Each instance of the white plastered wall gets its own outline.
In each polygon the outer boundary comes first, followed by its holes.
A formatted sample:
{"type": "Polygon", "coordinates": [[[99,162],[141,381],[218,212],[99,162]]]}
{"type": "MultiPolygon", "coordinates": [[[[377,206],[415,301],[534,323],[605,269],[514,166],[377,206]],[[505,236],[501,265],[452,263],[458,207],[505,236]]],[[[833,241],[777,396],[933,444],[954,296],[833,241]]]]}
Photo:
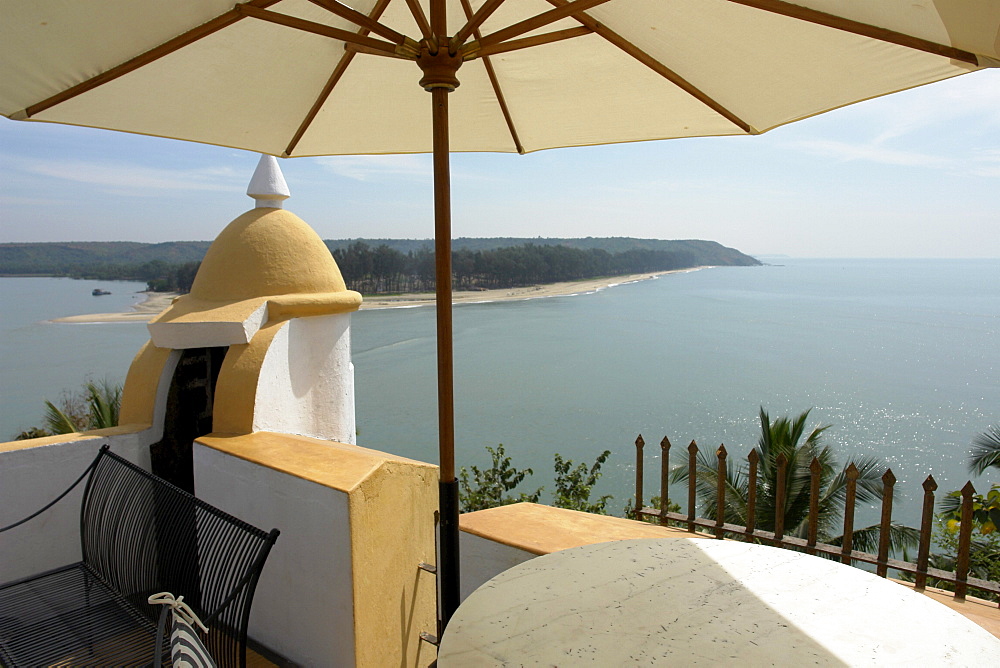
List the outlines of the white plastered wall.
{"type": "MultiPolygon", "coordinates": [[[[164,366],[157,383],[152,426],[148,429],[123,427],[80,434],[0,444],[0,527],[7,526],[32,514],[63,493],[83,472],[92,461],[103,444],[109,444],[113,452],[145,469],[150,470],[149,445],[162,438],[167,391],[179,356],[174,352],[164,366]]],[[[16,528],[0,534],[0,582],[5,582],[80,561],[82,557],[80,538],[80,507],[85,481],[81,482],[73,491],[54,506],[34,519],[16,528]]]]}
{"type": "Polygon", "coordinates": [[[261,367],[254,407],[253,430],[302,435],[356,445],[354,367],[351,361],[350,313],[331,315],[292,319],[274,336],[261,367]]]}
{"type": "MultiPolygon", "coordinates": [[[[148,445],[159,438],[151,436],[152,429],[140,432],[106,437],[84,436],[61,442],[0,452],[0,526],[7,526],[32,514],[63,493],[84,471],[93,460],[102,445],[108,442],[115,453],[147,470],[150,466],[148,445]]],[[[25,524],[0,534],[0,583],[9,581],[80,561],[82,557],[80,538],[80,507],[85,479],[72,492],[50,509],[25,524]]]]}
{"type": "Polygon", "coordinates": [[[289,660],[304,666],[353,666],[355,653],[348,496],[343,492],[208,448],[196,442],[194,446],[195,489],[200,498],[264,530],[279,526],[281,533],[265,564],[252,607],[249,635],[289,660]]]}
{"type": "Polygon", "coordinates": [[[461,581],[460,596],[463,601],[479,587],[500,573],[538,556],[534,553],[462,531],[460,535],[460,563],[461,581]]]}

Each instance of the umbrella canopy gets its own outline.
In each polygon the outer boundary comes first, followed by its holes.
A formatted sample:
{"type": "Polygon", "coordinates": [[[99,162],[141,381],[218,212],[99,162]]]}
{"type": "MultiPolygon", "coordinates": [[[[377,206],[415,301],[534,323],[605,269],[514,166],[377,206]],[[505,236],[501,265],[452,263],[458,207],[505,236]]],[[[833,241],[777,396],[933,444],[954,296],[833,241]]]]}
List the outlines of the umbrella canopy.
{"type": "Polygon", "coordinates": [[[1000,64],[1000,4],[994,0],[671,0],[247,0],[109,0],[90,2],[0,0],[0,113],[13,119],[58,122],[196,141],[284,156],[434,152],[441,488],[441,601],[445,622],[458,603],[458,535],[452,397],[449,151],[525,152],[548,148],[695,136],[753,134],[858,101],[1000,64]]]}
{"type": "MultiPolygon", "coordinates": [[[[996,65],[1000,56],[1000,4],[991,0],[800,0],[795,4],[773,0],[446,0],[448,35],[457,35],[473,13],[488,14],[475,30],[461,32],[461,93],[451,97],[450,141],[452,151],[532,151],[546,148],[705,135],[754,134],[857,101],[996,65]]],[[[281,156],[426,152],[432,149],[428,100],[417,85],[420,73],[413,65],[421,40],[430,35],[428,0],[253,0],[235,5],[232,0],[173,1],[115,0],[82,3],[54,0],[4,1],[0,60],[0,113],[12,118],[68,123],[218,144],[281,156]]]]}

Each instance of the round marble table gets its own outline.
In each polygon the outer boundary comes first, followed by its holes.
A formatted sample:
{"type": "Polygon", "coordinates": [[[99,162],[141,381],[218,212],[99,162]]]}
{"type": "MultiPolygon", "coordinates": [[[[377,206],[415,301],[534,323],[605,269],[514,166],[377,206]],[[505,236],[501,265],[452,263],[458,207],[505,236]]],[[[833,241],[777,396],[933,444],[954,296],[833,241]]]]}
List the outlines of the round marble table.
{"type": "Polygon", "coordinates": [[[441,668],[476,666],[545,666],[708,665],[1000,666],[1000,640],[944,605],[865,571],[813,556],[762,545],[694,538],[673,538],[617,541],[569,549],[532,559],[492,578],[461,604],[444,634],[438,655],[441,668]]]}

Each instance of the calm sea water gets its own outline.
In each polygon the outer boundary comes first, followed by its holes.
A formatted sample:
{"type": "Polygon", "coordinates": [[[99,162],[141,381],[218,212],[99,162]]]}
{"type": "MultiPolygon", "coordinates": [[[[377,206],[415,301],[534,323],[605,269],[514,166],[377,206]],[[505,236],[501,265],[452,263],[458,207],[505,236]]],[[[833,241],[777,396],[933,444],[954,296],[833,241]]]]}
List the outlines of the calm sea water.
{"type": "MultiPolygon", "coordinates": [[[[459,465],[488,463],[485,447],[503,443],[515,466],[534,468],[534,486],[552,487],[552,453],[589,463],[604,449],[613,450],[597,493],[614,494],[613,508],[618,512],[633,489],[634,438],[641,432],[647,443],[646,490],[658,483],[658,442],[666,434],[679,452],[692,438],[708,449],[724,442],[733,456],[744,456],[756,442],[761,405],[774,416],[812,409],[811,424],[832,424],[827,437],[841,455],[868,454],[886,459],[900,480],[904,504],[898,506],[900,520],[915,521],[920,481],[931,472],[945,491],[967,480],[964,462],[972,437],[1000,419],[1000,260],[783,260],[780,265],[751,268],[719,268],[669,276],[580,296],[455,307],[457,457],[459,465]]],[[[39,422],[41,398],[56,398],[63,388],[78,386],[87,376],[123,379],[132,355],[149,336],[139,324],[62,325],[43,322],[49,318],[83,312],[113,311],[137,298],[141,284],[107,284],[59,279],[1,279],[0,304],[6,317],[0,325],[0,366],[3,400],[0,410],[0,434],[7,435],[39,422]],[[91,298],[92,287],[110,287],[114,296],[91,298]]],[[[353,327],[359,444],[427,461],[437,461],[433,308],[358,312],[353,327]]]]}
{"type": "MultiPolygon", "coordinates": [[[[532,466],[537,483],[552,487],[552,452],[590,463],[604,448],[614,451],[598,492],[615,494],[618,510],[633,488],[634,438],[641,432],[647,443],[646,490],[658,484],[658,442],[666,434],[679,451],[692,439],[711,449],[724,442],[733,455],[744,456],[757,441],[761,405],[773,416],[812,410],[812,424],[833,424],[827,436],[840,453],[878,455],[892,466],[906,499],[918,495],[921,480],[931,472],[944,490],[955,488],[967,479],[964,460],[972,437],[1000,419],[1000,261],[787,260],[780,266],[712,269],[661,278],[578,297],[463,306],[455,309],[457,456],[459,464],[487,464],[484,446],[503,443],[517,466],[532,466]]],[[[376,448],[383,444],[403,455],[436,462],[433,310],[414,309],[360,313],[353,336],[357,374],[359,442],[376,448]]],[[[915,520],[920,510],[910,501],[898,506],[901,519],[915,520]]]]}
{"type": "Polygon", "coordinates": [[[62,278],[0,278],[0,384],[0,440],[12,438],[22,430],[40,424],[46,398],[57,403],[63,390],[78,390],[85,381],[107,378],[116,382],[123,382],[132,358],[149,336],[143,324],[61,324],[46,322],[53,318],[80,314],[124,311],[145,297],[137,292],[145,288],[145,283],[80,281],[62,278]],[[95,297],[90,294],[95,287],[110,290],[113,294],[95,297]]]}

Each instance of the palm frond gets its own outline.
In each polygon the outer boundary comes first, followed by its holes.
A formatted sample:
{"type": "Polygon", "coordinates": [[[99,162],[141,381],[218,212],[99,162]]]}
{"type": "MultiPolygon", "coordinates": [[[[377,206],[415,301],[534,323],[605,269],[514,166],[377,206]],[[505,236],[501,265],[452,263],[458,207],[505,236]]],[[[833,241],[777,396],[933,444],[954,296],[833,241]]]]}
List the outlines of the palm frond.
{"type": "MultiPolygon", "coordinates": [[[[890,549],[893,553],[901,554],[918,546],[920,533],[918,529],[895,523],[891,523],[889,529],[890,549]]],[[[878,524],[855,530],[852,535],[852,546],[854,550],[875,554],[878,553],[881,530],[878,524]]],[[[844,536],[840,535],[826,542],[836,546],[842,546],[844,536]]]]}
{"type": "MultiPolygon", "coordinates": [[[[795,446],[801,438],[805,428],[805,423],[811,410],[812,409],[808,409],[802,413],[789,423],[788,441],[795,446]]],[[[788,422],[787,418],[784,422],[788,422]]]]}
{"type": "Polygon", "coordinates": [[[43,418],[46,430],[54,434],[67,434],[79,431],[85,427],[76,423],[72,417],[51,402],[46,399],[45,404],[46,408],[43,418]]]}
{"type": "Polygon", "coordinates": [[[941,498],[938,503],[938,510],[939,514],[950,514],[959,512],[962,504],[962,498],[959,494],[953,496],[949,494],[941,498]]]}
{"type": "Polygon", "coordinates": [[[88,382],[85,386],[85,392],[88,408],[90,429],[99,429],[111,427],[118,425],[122,391],[122,386],[113,383],[106,379],[99,384],[88,382]]]}
{"type": "Polygon", "coordinates": [[[1000,469],[1000,425],[993,425],[985,432],[977,436],[973,439],[971,451],[968,462],[969,471],[974,475],[982,475],[988,467],[1000,469]]]}
{"type": "MultiPolygon", "coordinates": [[[[810,411],[805,411],[792,419],[786,416],[772,419],[762,406],[759,413],[761,431],[755,452],[759,458],[756,483],[755,528],[770,531],[775,529],[777,517],[782,516],[785,534],[804,537],[808,534],[813,461],[819,462],[818,481],[819,495],[816,522],[818,536],[832,536],[839,532],[843,524],[847,482],[846,470],[852,462],[858,469],[856,502],[868,504],[883,497],[883,484],[881,478],[887,467],[883,461],[871,456],[858,457],[839,468],[833,450],[822,441],[829,424],[817,427],[807,433],[806,424],[810,411]],[[778,458],[785,455],[787,463],[783,478],[778,476],[778,458]],[[783,508],[776,508],[779,493],[783,494],[783,508]]],[[[745,459],[739,467],[729,460],[724,480],[725,498],[724,518],[728,523],[745,524],[749,493],[749,466],[745,459]]],[[[717,460],[709,453],[699,452],[696,460],[695,491],[699,505],[706,519],[715,519],[718,484],[717,460]]],[[[671,470],[671,484],[687,483],[689,476],[688,465],[684,462],[671,470]]],[[[909,539],[904,532],[893,537],[901,546],[909,539]]],[[[867,539],[862,532],[862,541],[867,539]]]]}
{"type": "MultiPolygon", "coordinates": [[[[723,516],[726,522],[741,523],[745,521],[746,515],[747,480],[740,468],[731,460],[727,460],[724,480],[725,502],[723,516]]],[[[699,453],[696,477],[696,494],[707,519],[717,519],[716,505],[718,490],[718,460],[703,453],[699,453]]]]}
{"type": "Polygon", "coordinates": [[[855,459],[849,459],[842,469],[830,482],[825,491],[824,497],[828,497],[830,501],[842,507],[846,499],[847,470],[852,462],[858,470],[859,474],[856,482],[856,501],[863,503],[867,503],[877,500],[881,500],[883,495],[883,484],[881,477],[887,468],[885,462],[873,456],[866,455],[855,459]]]}

